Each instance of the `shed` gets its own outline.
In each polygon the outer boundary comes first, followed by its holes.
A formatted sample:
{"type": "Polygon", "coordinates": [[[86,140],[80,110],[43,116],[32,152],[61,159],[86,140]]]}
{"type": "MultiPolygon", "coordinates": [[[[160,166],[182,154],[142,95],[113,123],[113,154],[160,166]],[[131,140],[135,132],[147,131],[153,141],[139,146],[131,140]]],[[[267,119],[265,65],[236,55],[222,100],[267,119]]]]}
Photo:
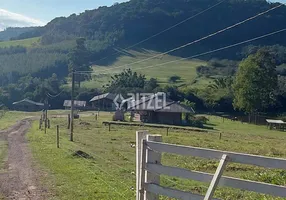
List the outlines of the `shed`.
{"type": "Polygon", "coordinates": [[[117,109],[117,105],[114,103],[117,102],[119,106],[120,103],[121,105],[122,99],[118,98],[117,99],[118,95],[116,94],[110,93],[106,93],[104,94],[103,94],[93,97],[90,101],[92,104],[93,109],[105,111],[115,111],[117,109]]]}
{"type": "MultiPolygon", "coordinates": [[[[79,101],[75,100],[74,103],[74,107],[75,109],[79,109],[80,110],[85,108],[87,103],[85,102],[87,101],[79,101]]],[[[64,105],[63,105],[66,109],[70,109],[71,107],[71,100],[65,100],[64,103],[64,105]]]]}
{"type": "Polygon", "coordinates": [[[268,126],[270,130],[275,129],[281,130],[285,130],[286,124],[285,122],[281,120],[267,119],[266,120],[267,124],[267,128],[268,126]]]}
{"type": "Polygon", "coordinates": [[[41,110],[45,109],[45,104],[37,102],[35,102],[31,100],[27,99],[23,99],[23,100],[16,102],[13,103],[14,109],[20,111],[25,111],[30,112],[41,111],[41,110]]]}

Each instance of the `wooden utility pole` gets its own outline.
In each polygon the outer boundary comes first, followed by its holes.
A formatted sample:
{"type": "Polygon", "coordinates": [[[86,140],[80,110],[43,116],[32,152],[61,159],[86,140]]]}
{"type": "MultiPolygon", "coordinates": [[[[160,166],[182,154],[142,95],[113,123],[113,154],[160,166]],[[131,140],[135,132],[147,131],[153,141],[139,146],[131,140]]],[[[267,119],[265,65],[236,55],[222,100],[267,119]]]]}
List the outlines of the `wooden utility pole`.
{"type": "Polygon", "coordinates": [[[73,70],[72,73],[72,83],[71,98],[71,113],[70,128],[70,141],[72,141],[72,143],[74,139],[73,139],[74,123],[74,98],[75,82],[75,70],[73,70]]]}

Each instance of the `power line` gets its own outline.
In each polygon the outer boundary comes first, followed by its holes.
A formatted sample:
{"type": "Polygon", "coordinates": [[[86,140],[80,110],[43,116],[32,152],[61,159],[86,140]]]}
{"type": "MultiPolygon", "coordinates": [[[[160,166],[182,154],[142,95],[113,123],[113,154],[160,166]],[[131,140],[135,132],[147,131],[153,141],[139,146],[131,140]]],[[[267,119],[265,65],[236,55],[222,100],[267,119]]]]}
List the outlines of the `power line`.
{"type": "MultiPolygon", "coordinates": [[[[164,53],[158,54],[154,56],[144,59],[128,64],[116,67],[110,68],[111,69],[99,70],[91,73],[96,73],[102,71],[106,71],[113,70],[119,68],[126,67],[131,65],[140,63],[168,54],[178,50],[186,47],[197,43],[212,37],[224,32],[231,29],[243,24],[254,19],[263,15],[284,5],[285,4],[279,4],[279,5],[269,9],[256,15],[239,22],[235,24],[220,30],[206,36],[189,43],[186,44],[170,50],[164,53]]],[[[82,72],[88,72],[86,71],[79,71],[82,72]]]]}
{"type": "Polygon", "coordinates": [[[286,28],[264,35],[251,39],[245,41],[230,45],[213,50],[206,52],[194,55],[195,56],[186,57],[188,58],[183,58],[172,61],[167,62],[155,65],[139,68],[135,68],[134,70],[144,69],[151,68],[158,66],[160,66],[172,63],[179,61],[195,58],[206,55],[217,52],[234,47],[244,44],[260,39],[268,37],[282,32],[286,31],[286,28]]]}
{"type": "MultiPolygon", "coordinates": [[[[257,37],[244,41],[230,45],[213,50],[198,54],[188,57],[175,60],[167,62],[154,65],[150,66],[148,66],[140,68],[134,68],[134,70],[137,70],[151,68],[159,66],[162,66],[167,64],[174,63],[176,62],[190,59],[195,58],[206,55],[217,52],[234,47],[251,42],[264,38],[280,33],[285,32],[286,30],[286,28],[273,32],[257,37]]],[[[80,73],[84,73],[86,72],[82,72],[80,73]]]]}
{"type": "Polygon", "coordinates": [[[50,93],[45,94],[50,98],[55,98],[61,95],[64,91],[64,88],[61,92],[55,95],[51,95],[50,93]]]}
{"type": "MultiPolygon", "coordinates": [[[[214,5],[188,18],[168,28],[145,39],[126,48],[121,51],[125,51],[130,49],[149,40],[162,34],[182,24],[201,15],[210,10],[218,6],[227,0],[223,0],[214,5]]],[[[110,56],[106,56],[106,57],[100,59],[96,61],[95,62],[103,60],[109,57],[110,56]]],[[[117,52],[111,55],[111,56],[119,54],[121,52],[117,52]]]]}

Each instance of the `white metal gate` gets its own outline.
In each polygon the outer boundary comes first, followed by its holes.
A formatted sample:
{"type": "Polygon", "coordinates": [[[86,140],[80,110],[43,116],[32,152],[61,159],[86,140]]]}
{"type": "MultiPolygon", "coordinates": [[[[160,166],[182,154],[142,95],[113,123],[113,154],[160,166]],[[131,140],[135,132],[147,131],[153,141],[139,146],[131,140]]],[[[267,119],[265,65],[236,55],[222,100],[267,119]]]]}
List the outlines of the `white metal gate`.
{"type": "Polygon", "coordinates": [[[165,196],[178,199],[188,200],[192,199],[197,200],[208,200],[212,199],[217,186],[224,186],[280,197],[286,197],[286,187],[264,183],[230,177],[226,177],[222,175],[227,163],[231,162],[251,165],[275,169],[282,169],[286,170],[286,159],[268,157],[245,154],[201,148],[162,143],[162,136],[158,135],[148,135],[148,132],[144,131],[142,132],[137,132],[137,158],[136,162],[137,168],[137,200],[159,200],[159,195],[165,196]],[[187,156],[191,156],[209,159],[215,159],[220,161],[220,162],[215,174],[203,173],[205,172],[192,171],[176,167],[164,166],[161,163],[161,156],[162,152],[187,156]],[[191,179],[197,181],[210,183],[207,193],[203,196],[160,186],[160,175],[165,175],[187,179],[191,179]]]}

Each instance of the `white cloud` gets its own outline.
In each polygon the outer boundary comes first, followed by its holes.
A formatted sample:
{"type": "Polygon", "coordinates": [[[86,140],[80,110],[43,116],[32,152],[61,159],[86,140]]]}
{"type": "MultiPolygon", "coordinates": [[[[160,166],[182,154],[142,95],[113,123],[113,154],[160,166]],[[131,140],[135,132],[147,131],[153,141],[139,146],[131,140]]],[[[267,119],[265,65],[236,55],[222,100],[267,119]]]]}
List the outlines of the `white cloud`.
{"type": "Polygon", "coordinates": [[[0,9],[0,31],[3,30],[8,27],[19,27],[38,26],[42,26],[46,24],[41,21],[36,19],[35,19],[19,14],[15,13],[2,9],[0,9]]]}

